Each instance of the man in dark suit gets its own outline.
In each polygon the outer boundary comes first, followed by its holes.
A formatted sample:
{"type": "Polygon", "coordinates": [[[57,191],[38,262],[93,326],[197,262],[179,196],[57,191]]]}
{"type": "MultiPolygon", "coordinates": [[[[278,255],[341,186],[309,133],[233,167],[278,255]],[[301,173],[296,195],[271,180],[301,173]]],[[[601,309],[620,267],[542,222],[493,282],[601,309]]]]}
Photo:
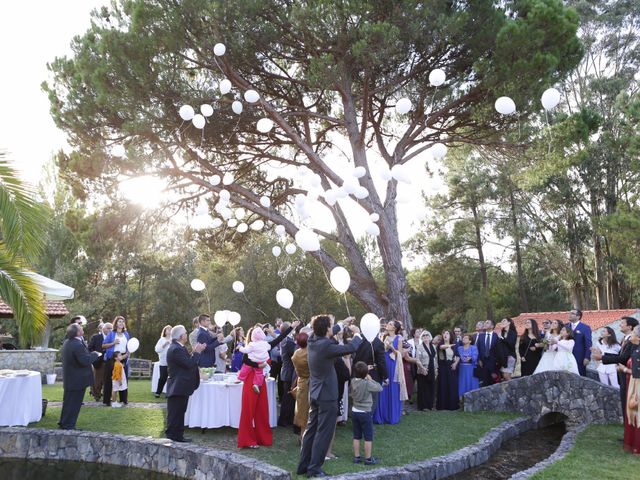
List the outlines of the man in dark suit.
{"type": "Polygon", "coordinates": [[[172,342],[167,351],[168,378],[167,383],[167,425],[166,432],[167,438],[177,442],[188,442],[192,440],[184,438],[184,418],[188,403],[189,396],[199,387],[200,381],[198,361],[207,346],[203,343],[197,343],[193,348],[193,352],[191,356],[185,346],[189,341],[185,326],[177,325],[171,329],[172,342]]]}
{"type": "Polygon", "coordinates": [[[107,336],[112,330],[112,323],[99,323],[98,332],[92,336],[89,342],[88,347],[89,352],[97,352],[102,354],[97,360],[93,362],[94,383],[91,389],[92,395],[96,401],[100,401],[102,396],[102,391],[104,380],[104,360],[103,356],[104,352],[102,346],[107,336]]]}
{"type": "Polygon", "coordinates": [[[498,335],[494,332],[495,326],[492,320],[486,320],[484,323],[484,333],[478,336],[476,344],[478,351],[478,364],[482,369],[483,373],[481,381],[483,386],[488,386],[493,385],[494,381],[493,376],[496,370],[496,364],[497,360],[496,353],[496,348],[498,340],[498,335]]]}
{"type": "MultiPolygon", "coordinates": [[[[620,329],[624,335],[620,351],[617,355],[608,353],[603,355],[597,347],[592,348],[592,358],[597,361],[601,360],[603,364],[620,364],[626,367],[628,361],[635,346],[630,341],[631,334],[634,328],[639,324],[638,320],[632,317],[622,317],[620,325],[620,329]]],[[[618,370],[618,381],[620,388],[620,394],[623,416],[626,416],[626,409],[627,389],[626,374],[618,370]]]]}
{"type": "MultiPolygon", "coordinates": [[[[359,360],[368,365],[370,375],[373,380],[381,384],[386,381],[388,377],[387,373],[385,355],[385,350],[383,342],[376,336],[371,344],[366,338],[362,338],[361,343],[356,351],[352,364],[355,365],[359,360]]],[[[373,407],[371,411],[375,412],[377,405],[379,396],[379,392],[372,392],[373,407]]],[[[352,377],[355,377],[355,370],[352,370],[352,377]]]]}
{"type": "Polygon", "coordinates": [[[205,314],[201,314],[198,318],[200,327],[197,337],[197,343],[205,344],[206,347],[198,359],[198,366],[207,368],[216,366],[216,348],[222,344],[224,340],[224,336],[221,334],[215,335],[210,331],[211,323],[209,315],[205,314]]]}
{"type": "Polygon", "coordinates": [[[297,470],[298,475],[306,474],[308,478],[327,476],[321,469],[335,431],[338,409],[338,382],[334,364],[334,358],[353,353],[357,350],[362,340],[360,336],[358,327],[353,326],[349,327],[355,335],[349,344],[340,345],[331,340],[334,333],[332,328],[333,318],[327,315],[319,315],[312,319],[313,334],[308,341],[308,358],[310,374],[309,387],[310,407],[309,418],[301,449],[300,460],[297,470]]]}
{"type": "Polygon", "coordinates": [[[569,314],[569,322],[566,327],[573,329],[574,342],[573,354],[576,360],[578,366],[579,372],[581,376],[586,376],[586,367],[590,362],[591,357],[592,337],[591,327],[581,321],[582,315],[582,311],[578,309],[572,309],[569,314]]]}
{"type": "Polygon", "coordinates": [[[82,326],[74,323],[67,327],[66,338],[62,347],[61,355],[63,368],[63,402],[59,425],[61,429],[74,430],[87,387],[93,385],[94,379],[91,364],[102,354],[98,352],[90,353],[84,343],[83,338],[84,332],[82,326]]]}
{"type": "MultiPolygon", "coordinates": [[[[291,358],[296,348],[296,342],[288,335],[279,346],[281,351],[282,365],[280,373],[280,378],[283,383],[283,395],[281,398],[281,405],[280,414],[278,420],[278,426],[291,426],[293,422],[295,410],[295,400],[288,392],[291,390],[295,371],[291,358]]],[[[290,327],[289,322],[284,322],[280,327],[282,331],[287,331],[290,327]]]]}

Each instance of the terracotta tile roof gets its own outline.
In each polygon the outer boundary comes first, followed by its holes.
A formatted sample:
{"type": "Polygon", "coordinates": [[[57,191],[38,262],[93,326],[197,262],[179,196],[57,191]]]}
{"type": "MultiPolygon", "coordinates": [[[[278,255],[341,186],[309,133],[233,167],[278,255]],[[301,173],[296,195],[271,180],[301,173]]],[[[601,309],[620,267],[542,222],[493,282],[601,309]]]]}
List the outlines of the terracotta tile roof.
{"type": "MultiPolygon", "coordinates": [[[[619,309],[615,310],[583,310],[582,322],[586,323],[594,331],[605,326],[609,325],[624,316],[631,316],[639,312],[640,310],[636,309],[619,309]]],[[[520,336],[524,331],[524,324],[526,320],[530,318],[535,319],[540,327],[543,320],[551,320],[558,319],[566,323],[568,322],[569,311],[561,311],[559,312],[548,312],[522,313],[513,319],[520,336]]]]}
{"type": "MultiPolygon", "coordinates": [[[[46,312],[49,317],[62,317],[66,316],[69,312],[65,305],[63,301],[46,301],[46,312]]],[[[12,317],[13,313],[10,307],[5,303],[0,300],[0,317],[12,317]]]]}

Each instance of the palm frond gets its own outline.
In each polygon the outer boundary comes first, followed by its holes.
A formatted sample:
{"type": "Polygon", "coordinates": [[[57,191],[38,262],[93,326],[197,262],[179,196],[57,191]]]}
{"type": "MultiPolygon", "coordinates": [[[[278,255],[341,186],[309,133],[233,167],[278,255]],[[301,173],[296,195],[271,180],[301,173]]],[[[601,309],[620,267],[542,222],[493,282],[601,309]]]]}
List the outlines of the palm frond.
{"type": "Polygon", "coordinates": [[[19,178],[16,172],[11,165],[5,158],[5,154],[0,151],[0,231],[7,253],[15,257],[20,257],[28,261],[35,261],[44,246],[45,237],[44,233],[47,220],[45,208],[35,200],[35,192],[19,178]]]}
{"type": "Polygon", "coordinates": [[[37,343],[40,339],[47,323],[47,318],[45,310],[44,297],[39,288],[31,278],[25,275],[22,263],[6,248],[4,244],[0,242],[0,298],[12,308],[19,332],[20,343],[23,347],[37,343]]]}

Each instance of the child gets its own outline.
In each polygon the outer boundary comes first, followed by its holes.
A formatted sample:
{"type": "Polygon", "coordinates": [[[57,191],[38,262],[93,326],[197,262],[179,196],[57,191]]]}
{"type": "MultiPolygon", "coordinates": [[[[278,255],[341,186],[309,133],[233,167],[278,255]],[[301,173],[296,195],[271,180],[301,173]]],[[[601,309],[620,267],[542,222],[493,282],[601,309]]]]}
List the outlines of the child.
{"type": "Polygon", "coordinates": [[[353,402],[352,411],[354,463],[361,463],[362,459],[360,455],[360,441],[364,435],[364,443],[365,465],[373,465],[377,463],[377,459],[372,456],[373,425],[372,408],[373,403],[372,392],[382,392],[382,385],[373,380],[368,373],[368,367],[366,363],[359,361],[354,365],[355,377],[351,380],[351,384],[350,388],[353,402]]]}
{"type": "MultiPolygon", "coordinates": [[[[271,348],[270,344],[266,341],[266,336],[263,330],[256,326],[251,333],[251,341],[244,347],[239,347],[239,351],[248,354],[249,359],[254,362],[260,364],[267,362],[269,359],[269,351],[271,348]]],[[[253,369],[254,371],[253,390],[257,395],[260,391],[260,387],[264,384],[265,378],[265,371],[261,368],[255,368],[245,364],[244,363],[238,375],[238,379],[244,381],[248,376],[249,372],[253,369]]]]}
{"type": "Polygon", "coordinates": [[[112,407],[117,408],[123,407],[122,404],[116,401],[117,399],[118,392],[128,390],[127,381],[125,372],[123,366],[122,361],[126,358],[126,354],[118,352],[115,357],[112,376],[112,382],[113,386],[112,393],[112,407]]]}

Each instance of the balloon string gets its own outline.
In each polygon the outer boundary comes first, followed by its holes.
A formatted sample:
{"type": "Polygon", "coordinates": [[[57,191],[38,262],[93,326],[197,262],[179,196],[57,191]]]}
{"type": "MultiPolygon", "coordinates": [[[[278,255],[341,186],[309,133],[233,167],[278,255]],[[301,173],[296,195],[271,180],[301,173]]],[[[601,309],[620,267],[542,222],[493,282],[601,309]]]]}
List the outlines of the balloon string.
{"type": "Polygon", "coordinates": [[[276,258],[275,256],[277,267],[277,273],[282,283],[283,287],[285,287],[286,288],[284,276],[285,275],[281,273],[280,263],[277,256],[276,258]]]}
{"type": "Polygon", "coordinates": [[[545,108],[545,117],[547,125],[547,130],[549,135],[548,152],[548,156],[551,152],[552,146],[552,142],[553,138],[547,110],[545,108]]]}
{"type": "Polygon", "coordinates": [[[292,314],[295,319],[301,322],[301,321],[295,313],[289,308],[290,309],[286,309],[292,314]]]}
{"type": "Polygon", "coordinates": [[[248,304],[263,315],[266,318],[268,318],[268,315],[262,310],[256,306],[251,303],[246,296],[245,292],[243,290],[242,294],[247,304],[248,304]]]}
{"type": "Polygon", "coordinates": [[[346,293],[345,291],[343,294],[348,317],[351,317],[350,311],[349,310],[347,298],[346,293]]]}

